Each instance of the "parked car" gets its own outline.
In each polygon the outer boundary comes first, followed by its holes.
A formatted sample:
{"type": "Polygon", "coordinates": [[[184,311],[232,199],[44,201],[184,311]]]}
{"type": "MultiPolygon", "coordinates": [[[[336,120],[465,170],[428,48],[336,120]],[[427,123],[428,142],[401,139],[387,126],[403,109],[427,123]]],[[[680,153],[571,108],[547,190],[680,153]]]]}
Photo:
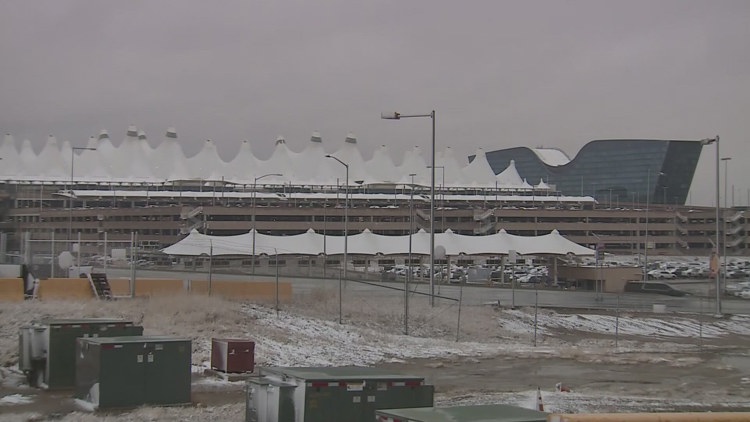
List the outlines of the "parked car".
{"type": "Polygon", "coordinates": [[[672,272],[670,272],[666,270],[660,270],[656,269],[658,270],[652,270],[648,272],[648,275],[650,279],[659,279],[657,280],[666,279],[676,279],[676,275],[672,272]]]}
{"type": "Polygon", "coordinates": [[[523,283],[537,283],[542,281],[543,277],[538,275],[532,274],[529,274],[518,277],[518,282],[523,283]]]}
{"type": "Polygon", "coordinates": [[[682,273],[684,276],[692,278],[696,278],[707,277],[709,272],[708,268],[695,266],[693,266],[682,273]]]}
{"type": "Polygon", "coordinates": [[[732,270],[728,270],[725,277],[729,278],[734,279],[746,277],[748,274],[745,270],[739,269],[736,269],[732,270]]]}

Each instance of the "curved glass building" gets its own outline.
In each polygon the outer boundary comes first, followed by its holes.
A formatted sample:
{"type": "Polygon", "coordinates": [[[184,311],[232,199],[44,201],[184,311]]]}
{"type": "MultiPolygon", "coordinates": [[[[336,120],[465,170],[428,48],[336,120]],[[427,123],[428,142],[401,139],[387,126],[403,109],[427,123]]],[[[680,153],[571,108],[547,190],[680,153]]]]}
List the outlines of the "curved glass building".
{"type": "Polygon", "coordinates": [[[565,195],[593,196],[599,203],[612,205],[622,202],[670,204],[685,204],[702,148],[701,141],[673,140],[619,139],[615,140],[597,140],[587,143],[573,160],[569,160],[562,151],[554,149],[519,147],[486,152],[487,159],[495,174],[503,171],[513,159],[520,175],[533,185],[543,180],[565,195]]]}

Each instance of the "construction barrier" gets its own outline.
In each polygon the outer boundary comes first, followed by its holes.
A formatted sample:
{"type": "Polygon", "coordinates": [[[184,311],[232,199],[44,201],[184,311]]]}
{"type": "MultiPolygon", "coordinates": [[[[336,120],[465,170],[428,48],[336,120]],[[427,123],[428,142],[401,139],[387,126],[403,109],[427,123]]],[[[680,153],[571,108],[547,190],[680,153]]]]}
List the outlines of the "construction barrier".
{"type": "MultiPolygon", "coordinates": [[[[211,284],[210,294],[212,295],[230,298],[262,300],[275,300],[277,287],[278,285],[278,292],[279,300],[285,302],[289,301],[292,296],[292,285],[288,282],[282,282],[268,281],[242,282],[234,281],[212,281],[211,284]]],[[[194,280],[189,283],[189,291],[194,294],[209,294],[209,283],[205,280],[194,280]]]]}
{"type": "Polygon", "coordinates": [[[2,278],[0,281],[0,301],[12,302],[24,300],[24,291],[23,280],[19,278],[2,278]]]}
{"type": "Polygon", "coordinates": [[[750,421],[750,413],[746,412],[692,412],[688,413],[613,413],[591,414],[550,414],[547,418],[547,422],[745,422],[750,421]]]}
{"type": "Polygon", "coordinates": [[[94,293],[88,278],[50,278],[48,279],[40,279],[37,291],[37,296],[40,300],[61,299],[77,300],[94,298],[94,293]]]}
{"type": "MultiPolygon", "coordinates": [[[[184,284],[182,280],[178,279],[148,279],[136,278],[135,285],[135,297],[166,296],[185,292],[184,284]]],[[[131,283],[129,278],[114,278],[108,280],[113,296],[118,297],[131,296],[131,283]]]]}
{"type": "MultiPolygon", "coordinates": [[[[260,281],[211,281],[210,286],[210,295],[242,300],[272,301],[276,299],[278,290],[278,300],[284,302],[289,302],[292,297],[292,285],[289,281],[277,282],[270,280],[260,281]]],[[[178,294],[190,294],[209,295],[209,284],[207,280],[150,279],[135,279],[135,297],[168,296],[178,294]]],[[[86,278],[52,278],[39,280],[39,285],[37,291],[37,298],[41,300],[79,300],[94,299],[94,294],[90,281],[86,278]]],[[[0,279],[0,301],[24,301],[24,296],[22,281],[16,278],[0,279]]],[[[129,279],[125,278],[108,279],[113,297],[131,297],[131,284],[129,279]]]]}

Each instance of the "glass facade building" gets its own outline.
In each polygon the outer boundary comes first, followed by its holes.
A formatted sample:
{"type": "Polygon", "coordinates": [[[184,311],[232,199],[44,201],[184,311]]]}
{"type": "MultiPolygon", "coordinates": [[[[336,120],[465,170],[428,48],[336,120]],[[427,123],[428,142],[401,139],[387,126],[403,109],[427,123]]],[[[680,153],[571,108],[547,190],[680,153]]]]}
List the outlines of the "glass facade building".
{"type": "Polygon", "coordinates": [[[600,204],[611,205],[628,202],[683,205],[686,201],[702,148],[700,141],[672,140],[619,139],[615,140],[595,140],[585,145],[574,158],[566,164],[552,165],[545,163],[540,153],[533,148],[519,147],[486,152],[487,160],[496,174],[506,169],[512,159],[521,177],[533,185],[543,180],[565,195],[593,196],[600,204]]]}

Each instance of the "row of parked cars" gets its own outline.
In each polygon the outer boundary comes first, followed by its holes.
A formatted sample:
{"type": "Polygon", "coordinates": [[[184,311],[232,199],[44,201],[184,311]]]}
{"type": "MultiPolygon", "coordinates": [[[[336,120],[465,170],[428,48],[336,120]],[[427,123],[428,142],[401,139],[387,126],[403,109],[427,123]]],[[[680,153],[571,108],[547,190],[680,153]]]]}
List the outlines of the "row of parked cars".
{"type": "MultiPolygon", "coordinates": [[[[498,266],[477,266],[465,267],[452,264],[450,270],[443,265],[436,267],[436,279],[441,282],[446,281],[453,283],[486,283],[491,282],[495,283],[515,281],[519,283],[542,283],[549,280],[547,266],[531,266],[527,265],[509,266],[502,268],[498,266]]],[[[382,271],[382,279],[393,279],[406,277],[411,269],[405,265],[396,265],[382,271]]],[[[429,267],[424,265],[413,265],[411,268],[412,278],[429,278],[429,267]]]]}
{"type": "Polygon", "coordinates": [[[745,299],[750,299],[750,280],[745,280],[738,282],[728,282],[726,285],[726,293],[729,295],[739,297],[745,299]]]}
{"type": "MultiPolygon", "coordinates": [[[[708,278],[711,273],[708,262],[691,262],[686,264],[682,263],[661,262],[663,263],[654,263],[650,268],[647,274],[649,279],[656,280],[662,280],[696,278],[708,278]]],[[[727,262],[726,271],[725,275],[727,279],[741,279],[750,276],[750,261],[739,260],[727,262]]],[[[720,269],[723,275],[725,270],[722,265],[720,269]]]]}

